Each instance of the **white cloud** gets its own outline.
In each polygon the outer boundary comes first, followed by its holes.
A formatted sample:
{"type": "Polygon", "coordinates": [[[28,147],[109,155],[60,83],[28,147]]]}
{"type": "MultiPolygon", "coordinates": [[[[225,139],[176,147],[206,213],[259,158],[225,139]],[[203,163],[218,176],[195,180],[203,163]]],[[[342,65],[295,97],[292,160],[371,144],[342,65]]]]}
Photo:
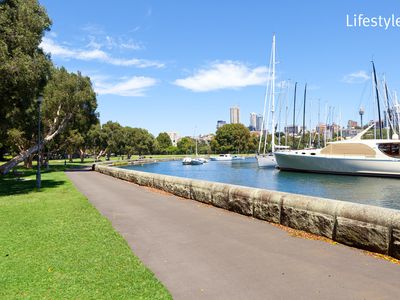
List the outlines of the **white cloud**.
{"type": "Polygon", "coordinates": [[[257,85],[264,85],[267,81],[267,76],[268,68],[260,66],[252,69],[240,62],[230,61],[226,61],[222,62],[213,62],[210,67],[198,70],[194,75],[184,78],[175,80],[174,84],[193,91],[196,92],[204,92],[223,89],[235,89],[257,85]]]}
{"type": "MultiPolygon", "coordinates": [[[[160,68],[164,67],[164,64],[159,62],[143,59],[133,58],[129,59],[121,58],[114,58],[104,51],[96,47],[93,49],[73,49],[56,43],[52,38],[44,37],[40,45],[44,51],[49,53],[55,57],[59,57],[65,59],[91,60],[95,60],[106,63],[119,66],[132,66],[142,68],[153,67],[160,68]]],[[[91,46],[94,46],[93,42],[91,46]]]]}
{"type": "Polygon", "coordinates": [[[369,74],[365,71],[361,70],[361,71],[354,72],[346,75],[343,77],[342,81],[346,83],[362,83],[370,79],[370,78],[369,74]]]}
{"type": "Polygon", "coordinates": [[[151,77],[137,76],[126,78],[122,81],[112,83],[105,81],[109,78],[102,76],[91,76],[91,80],[93,81],[95,91],[99,94],[109,94],[121,96],[125,96],[136,97],[145,96],[145,93],[148,88],[155,85],[157,82],[157,80],[151,77]]]}

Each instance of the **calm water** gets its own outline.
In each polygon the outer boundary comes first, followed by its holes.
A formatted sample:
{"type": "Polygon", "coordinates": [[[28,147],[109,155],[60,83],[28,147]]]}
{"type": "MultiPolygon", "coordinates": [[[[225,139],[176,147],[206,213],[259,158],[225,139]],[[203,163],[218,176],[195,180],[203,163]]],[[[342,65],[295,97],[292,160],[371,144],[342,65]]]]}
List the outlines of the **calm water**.
{"type": "Polygon", "coordinates": [[[360,176],[325,175],[317,174],[282,171],[275,169],[258,169],[255,158],[252,158],[241,161],[229,162],[220,162],[210,161],[209,163],[197,166],[185,166],[179,161],[164,162],[134,166],[125,166],[124,168],[175,176],[234,184],[300,194],[316,196],[384,207],[398,209],[400,209],[400,179],[364,177],[360,176]]]}

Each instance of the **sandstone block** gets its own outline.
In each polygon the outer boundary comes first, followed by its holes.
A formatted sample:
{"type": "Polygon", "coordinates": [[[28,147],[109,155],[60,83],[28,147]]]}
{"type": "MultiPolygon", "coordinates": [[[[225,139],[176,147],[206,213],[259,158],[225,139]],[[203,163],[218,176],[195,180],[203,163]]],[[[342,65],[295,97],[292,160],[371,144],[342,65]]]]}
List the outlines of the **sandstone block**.
{"type": "Polygon", "coordinates": [[[253,217],[270,222],[276,223],[280,224],[280,219],[281,193],[273,192],[271,191],[261,190],[255,193],[253,204],[253,217]]]}
{"type": "Polygon", "coordinates": [[[316,212],[294,208],[283,205],[282,210],[282,220],[281,224],[295,229],[302,230],[306,231],[310,233],[331,238],[332,238],[334,225],[334,217],[329,215],[323,214],[316,212]]]}
{"type": "Polygon", "coordinates": [[[387,254],[388,250],[388,228],[383,226],[373,224],[349,219],[341,217],[337,218],[336,236],[336,240],[341,243],[375,252],[387,254]]]}

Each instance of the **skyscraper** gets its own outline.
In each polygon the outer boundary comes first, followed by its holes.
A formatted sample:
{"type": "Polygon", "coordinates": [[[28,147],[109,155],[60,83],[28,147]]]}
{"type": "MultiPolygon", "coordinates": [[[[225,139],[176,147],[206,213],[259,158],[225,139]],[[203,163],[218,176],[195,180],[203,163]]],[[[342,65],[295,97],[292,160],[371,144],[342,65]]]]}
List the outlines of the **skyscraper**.
{"type": "Polygon", "coordinates": [[[253,112],[251,113],[250,114],[250,122],[249,126],[250,130],[256,130],[257,124],[257,114],[253,112]]]}
{"type": "MultiPolygon", "coordinates": [[[[261,131],[261,129],[263,121],[263,116],[259,114],[258,116],[257,114],[256,121],[256,131],[261,131]]],[[[266,129],[264,128],[263,128],[264,130],[266,129]]],[[[263,127],[265,127],[264,125],[263,127]]]]}
{"type": "Polygon", "coordinates": [[[230,110],[230,123],[232,124],[236,124],[240,123],[239,115],[240,113],[239,107],[235,106],[236,107],[231,107],[230,110]]]}

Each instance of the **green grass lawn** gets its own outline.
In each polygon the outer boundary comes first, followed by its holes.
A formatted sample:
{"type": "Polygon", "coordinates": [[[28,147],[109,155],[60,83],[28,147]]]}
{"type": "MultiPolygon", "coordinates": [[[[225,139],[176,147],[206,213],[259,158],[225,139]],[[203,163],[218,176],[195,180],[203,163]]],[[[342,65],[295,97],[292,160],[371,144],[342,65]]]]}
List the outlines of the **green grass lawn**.
{"type": "Polygon", "coordinates": [[[34,171],[25,170],[24,181],[18,181],[10,175],[0,177],[0,299],[171,299],[170,294],[148,269],[132,253],[127,243],[112,227],[109,221],[98,213],[83,195],[79,193],[63,172],[63,166],[53,166],[51,171],[44,172],[42,176],[42,188],[40,192],[35,191],[35,178],[34,171]]]}

